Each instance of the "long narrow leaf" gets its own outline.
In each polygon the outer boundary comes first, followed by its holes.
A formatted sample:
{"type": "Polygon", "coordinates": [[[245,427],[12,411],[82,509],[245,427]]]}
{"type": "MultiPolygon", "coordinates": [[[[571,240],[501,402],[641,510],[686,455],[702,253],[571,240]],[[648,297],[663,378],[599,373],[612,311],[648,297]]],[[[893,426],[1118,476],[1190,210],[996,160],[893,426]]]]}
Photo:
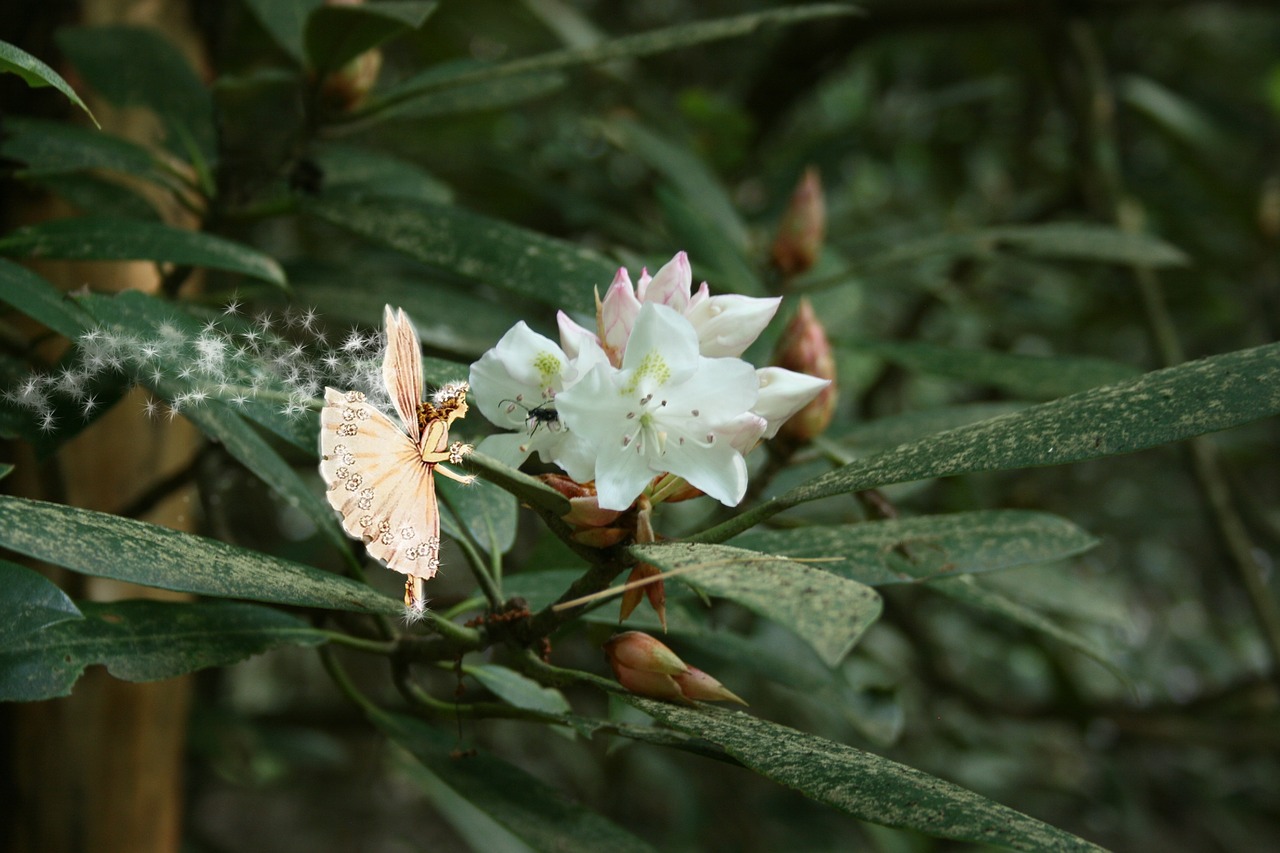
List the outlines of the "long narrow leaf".
{"type": "Polygon", "coordinates": [[[354,581],[307,566],[213,540],[117,516],[28,499],[0,496],[0,547],[88,575],[112,578],[164,589],[227,598],[234,598],[356,612],[400,614],[401,603],[354,581]]]}
{"type": "Polygon", "coordinates": [[[802,485],[693,538],[715,543],[747,530],[780,511],[808,501],[896,483],[967,473],[1055,465],[1133,452],[1240,425],[1280,413],[1280,343],[1211,357],[1146,374],[1133,380],[1099,388],[950,431],[856,461],[802,485]]]}
{"type": "Polygon", "coordinates": [[[927,835],[1029,851],[1097,851],[1102,849],[1076,836],[929,774],[875,755],[742,713],[703,706],[693,709],[631,696],[626,701],[667,725],[715,744],[755,771],[810,798],[871,823],[916,830],[927,835]]]}
{"type": "Polygon", "coordinates": [[[85,602],[82,607],[85,618],[61,623],[29,635],[0,649],[0,701],[33,701],[68,695],[87,665],[103,664],[116,678],[136,682],[162,680],[213,666],[232,664],[281,644],[315,645],[325,641],[325,635],[297,618],[268,607],[230,602],[179,603],[143,600],[130,600],[107,603],[85,602]]]}

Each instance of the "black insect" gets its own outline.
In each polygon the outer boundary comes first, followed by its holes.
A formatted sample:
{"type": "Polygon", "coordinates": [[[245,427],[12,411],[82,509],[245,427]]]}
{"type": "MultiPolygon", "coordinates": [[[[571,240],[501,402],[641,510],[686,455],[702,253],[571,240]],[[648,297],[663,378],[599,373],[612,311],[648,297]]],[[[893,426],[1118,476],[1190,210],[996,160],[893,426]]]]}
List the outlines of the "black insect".
{"type": "Polygon", "coordinates": [[[545,425],[552,431],[558,431],[561,425],[558,414],[554,406],[554,400],[544,402],[537,406],[532,408],[525,405],[519,400],[509,400],[501,400],[500,404],[506,404],[505,413],[512,414],[518,406],[526,412],[526,425],[532,424],[529,429],[531,435],[535,433],[540,426],[545,425]]]}

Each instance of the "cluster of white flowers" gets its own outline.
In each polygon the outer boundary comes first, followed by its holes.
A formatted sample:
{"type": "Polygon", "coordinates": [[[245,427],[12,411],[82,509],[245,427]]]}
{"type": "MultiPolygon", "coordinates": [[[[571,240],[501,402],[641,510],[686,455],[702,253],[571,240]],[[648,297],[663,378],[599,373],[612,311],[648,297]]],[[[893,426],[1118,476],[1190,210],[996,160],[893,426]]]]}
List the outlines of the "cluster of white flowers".
{"type": "Polygon", "coordinates": [[[744,455],[830,384],[825,380],[775,367],[756,369],[739,357],[773,318],[781,299],[728,295],[712,296],[705,281],[695,294],[687,256],[681,251],[651,278],[645,271],[634,287],[626,270],[620,268],[604,299],[597,298],[597,332],[590,331],[559,312],[560,345],[519,322],[471,368],[470,381],[478,408],[494,424],[516,432],[490,436],[477,449],[515,467],[535,452],[579,482],[595,481],[599,505],[605,509],[624,510],[662,474],[674,475],[727,505],[736,505],[746,492],[747,470],[744,455]]]}

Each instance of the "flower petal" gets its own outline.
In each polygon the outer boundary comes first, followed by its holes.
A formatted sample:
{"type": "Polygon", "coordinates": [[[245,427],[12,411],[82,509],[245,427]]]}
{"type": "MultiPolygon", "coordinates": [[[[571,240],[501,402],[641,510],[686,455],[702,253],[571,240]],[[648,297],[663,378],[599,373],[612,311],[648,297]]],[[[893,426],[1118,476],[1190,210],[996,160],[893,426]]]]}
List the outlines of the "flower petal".
{"type": "Polygon", "coordinates": [[[595,333],[576,322],[563,311],[557,311],[557,322],[560,334],[562,348],[571,361],[577,358],[583,348],[588,342],[599,347],[601,342],[595,333]]]}
{"type": "Polygon", "coordinates": [[[686,315],[697,331],[701,352],[708,357],[739,356],[750,346],[774,317],[782,297],[760,298],[729,294],[699,300],[686,311],[686,315]]]}
{"type": "Polygon", "coordinates": [[[671,308],[650,302],[642,305],[622,361],[622,370],[628,374],[624,379],[622,388],[629,393],[644,384],[648,389],[683,382],[698,369],[698,344],[696,334],[689,322],[671,308]]]}
{"type": "Polygon", "coordinates": [[[679,312],[683,313],[690,302],[692,273],[687,254],[681,250],[647,282],[640,297],[642,302],[666,305],[679,312]]]}
{"type": "Polygon", "coordinates": [[[772,438],[783,423],[817,396],[831,381],[776,367],[767,367],[756,370],[759,381],[759,396],[753,408],[754,412],[767,420],[769,425],[765,433],[765,438],[772,438]]]}
{"type": "Polygon", "coordinates": [[[682,477],[691,484],[727,506],[736,506],[744,496],[748,480],[747,468],[742,454],[727,440],[713,434],[712,441],[703,443],[668,441],[662,459],[664,468],[672,473],[682,477]]]}
{"type": "Polygon", "coordinates": [[[620,267],[603,300],[597,302],[597,327],[600,343],[615,364],[621,359],[621,355],[625,349],[641,306],[626,269],[620,267]]]}

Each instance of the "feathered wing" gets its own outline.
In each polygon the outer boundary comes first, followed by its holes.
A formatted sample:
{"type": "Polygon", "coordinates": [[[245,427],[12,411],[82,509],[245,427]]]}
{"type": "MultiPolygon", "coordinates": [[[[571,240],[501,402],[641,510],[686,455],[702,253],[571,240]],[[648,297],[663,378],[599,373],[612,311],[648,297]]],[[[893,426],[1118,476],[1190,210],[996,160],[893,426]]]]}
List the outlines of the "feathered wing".
{"type": "Polygon", "coordinates": [[[420,344],[417,335],[402,309],[394,312],[388,304],[384,311],[387,344],[383,365],[383,380],[391,400],[403,423],[410,439],[415,443],[419,440],[418,405],[422,399],[423,385],[420,344]]]}
{"type": "Polygon", "coordinates": [[[342,392],[326,387],[320,434],[321,474],[327,486],[326,498],[340,514],[343,528],[349,535],[363,540],[369,553],[389,568],[411,576],[406,588],[406,605],[421,610],[420,586],[411,579],[430,579],[439,569],[439,517],[431,465],[423,462],[417,444],[382,413],[367,403],[359,392],[342,392]]]}

